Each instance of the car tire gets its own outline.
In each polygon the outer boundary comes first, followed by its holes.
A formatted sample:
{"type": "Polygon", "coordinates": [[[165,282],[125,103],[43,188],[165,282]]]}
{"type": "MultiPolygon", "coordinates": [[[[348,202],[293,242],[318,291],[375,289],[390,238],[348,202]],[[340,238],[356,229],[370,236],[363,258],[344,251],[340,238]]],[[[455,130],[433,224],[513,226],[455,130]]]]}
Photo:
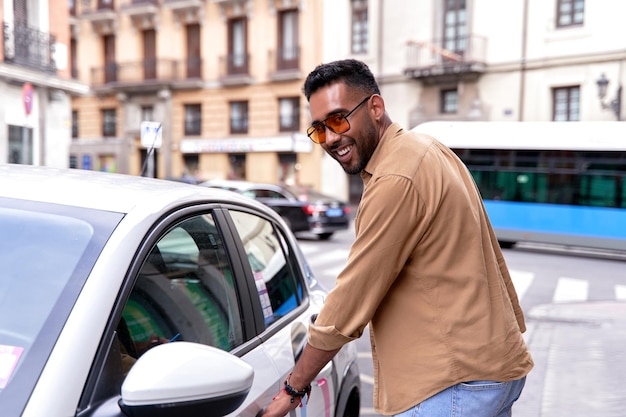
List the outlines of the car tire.
{"type": "Polygon", "coordinates": [[[322,233],[318,234],[319,241],[320,240],[324,240],[324,241],[329,239],[333,234],[332,232],[325,232],[327,233],[322,233]]]}
{"type": "Polygon", "coordinates": [[[340,389],[340,393],[338,397],[335,412],[335,417],[359,417],[361,404],[360,397],[360,385],[358,365],[354,361],[349,367],[346,373],[340,389]]]}

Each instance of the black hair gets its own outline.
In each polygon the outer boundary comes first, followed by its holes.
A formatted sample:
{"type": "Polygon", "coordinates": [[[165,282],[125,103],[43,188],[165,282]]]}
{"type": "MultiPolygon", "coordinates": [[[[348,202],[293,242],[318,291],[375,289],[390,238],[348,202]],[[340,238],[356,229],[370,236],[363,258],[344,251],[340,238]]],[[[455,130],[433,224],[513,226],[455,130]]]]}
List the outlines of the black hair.
{"type": "Polygon", "coordinates": [[[338,81],[344,82],[348,86],[362,91],[367,95],[380,94],[379,88],[374,76],[366,64],[360,61],[353,59],[345,59],[319,65],[308,75],[303,87],[303,92],[308,101],[313,93],[322,88],[338,81]]]}

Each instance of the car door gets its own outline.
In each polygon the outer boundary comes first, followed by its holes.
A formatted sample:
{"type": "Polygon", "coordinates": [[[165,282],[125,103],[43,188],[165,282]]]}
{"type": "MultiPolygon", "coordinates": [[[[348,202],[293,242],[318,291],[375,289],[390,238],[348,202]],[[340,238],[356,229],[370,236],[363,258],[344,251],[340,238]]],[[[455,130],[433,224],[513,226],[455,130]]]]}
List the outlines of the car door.
{"type": "MultiPolygon", "coordinates": [[[[127,287],[122,289],[117,306],[112,313],[109,328],[101,343],[101,347],[79,406],[79,416],[121,415],[112,413],[111,409],[120,410],[117,406],[125,376],[146,351],[161,343],[177,340],[202,344],[219,348],[239,357],[254,368],[254,377],[252,388],[236,414],[256,415],[278,390],[284,374],[278,370],[262,339],[257,336],[263,317],[255,288],[255,303],[251,301],[249,281],[250,269],[248,261],[241,257],[241,243],[238,236],[233,236],[224,211],[214,205],[204,208],[188,208],[172,214],[158,223],[146,238],[144,247],[139,250],[136,263],[129,273],[127,287]]],[[[248,207],[247,212],[253,217],[259,215],[248,207]]],[[[290,349],[290,344],[283,349],[290,349]]]]}
{"type": "MultiPolygon", "coordinates": [[[[309,322],[312,314],[317,312],[317,308],[310,303],[307,284],[304,278],[303,266],[298,262],[296,243],[277,223],[250,213],[237,210],[228,210],[235,230],[239,237],[253,278],[250,293],[258,295],[252,299],[252,305],[259,309],[262,320],[258,329],[258,337],[263,343],[264,350],[268,353],[280,376],[275,392],[279,390],[306,343],[309,322]]],[[[295,410],[296,414],[302,413],[314,417],[330,417],[334,411],[334,400],[337,389],[337,377],[336,372],[332,360],[319,374],[312,383],[312,394],[304,406],[295,410]]]]}

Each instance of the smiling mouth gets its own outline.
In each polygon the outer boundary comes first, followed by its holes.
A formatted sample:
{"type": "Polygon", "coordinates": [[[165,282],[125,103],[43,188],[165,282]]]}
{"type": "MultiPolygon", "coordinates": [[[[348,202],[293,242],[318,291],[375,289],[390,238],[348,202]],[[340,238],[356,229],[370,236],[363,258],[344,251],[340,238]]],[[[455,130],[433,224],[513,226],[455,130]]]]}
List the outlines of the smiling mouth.
{"type": "Polygon", "coordinates": [[[336,151],[337,155],[341,157],[344,156],[350,152],[353,146],[351,145],[350,145],[340,149],[339,149],[336,151]]]}

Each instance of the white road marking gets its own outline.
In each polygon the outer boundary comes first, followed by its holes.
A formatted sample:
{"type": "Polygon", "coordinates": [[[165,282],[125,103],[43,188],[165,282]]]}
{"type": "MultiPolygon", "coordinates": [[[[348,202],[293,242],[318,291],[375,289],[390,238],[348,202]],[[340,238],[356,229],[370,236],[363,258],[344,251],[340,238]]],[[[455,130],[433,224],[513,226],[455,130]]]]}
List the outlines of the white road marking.
{"type": "Polygon", "coordinates": [[[586,301],[588,298],[589,281],[585,280],[563,277],[558,279],[557,286],[554,293],[553,300],[556,303],[565,302],[586,301]]]}
{"type": "Polygon", "coordinates": [[[521,271],[515,270],[509,270],[511,278],[517,293],[518,299],[521,301],[534,279],[534,274],[530,272],[521,271]]]}
{"type": "Polygon", "coordinates": [[[626,285],[616,285],[615,288],[615,296],[617,300],[622,301],[626,301],[626,285]]]}

